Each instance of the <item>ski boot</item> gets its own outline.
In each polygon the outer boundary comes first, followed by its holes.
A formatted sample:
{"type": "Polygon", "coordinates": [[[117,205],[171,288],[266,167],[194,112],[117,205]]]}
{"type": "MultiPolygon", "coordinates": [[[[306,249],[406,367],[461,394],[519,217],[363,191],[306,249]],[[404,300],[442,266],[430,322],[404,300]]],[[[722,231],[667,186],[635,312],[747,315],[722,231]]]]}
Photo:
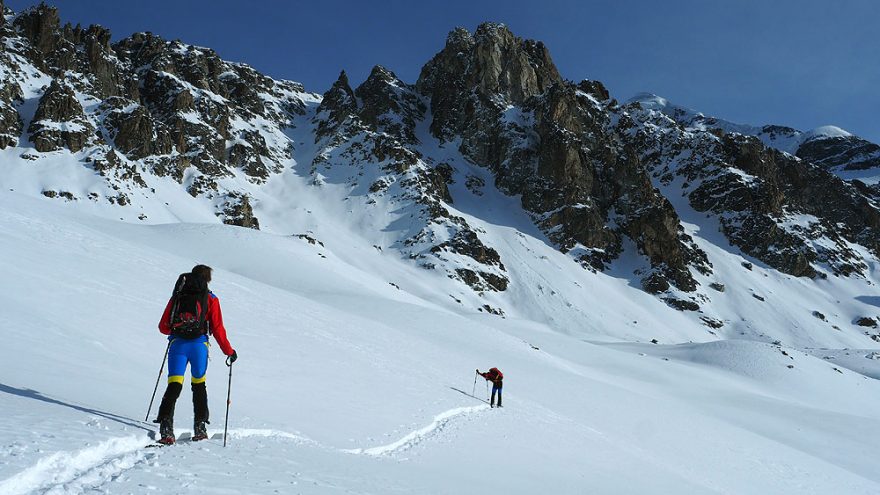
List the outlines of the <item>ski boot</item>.
{"type": "Polygon", "coordinates": [[[160,427],[159,428],[159,435],[160,437],[157,441],[157,443],[165,445],[171,445],[175,443],[175,437],[173,429],[173,419],[169,418],[163,418],[159,420],[160,427]]]}
{"type": "Polygon", "coordinates": [[[194,423],[192,441],[199,441],[208,439],[207,431],[206,426],[206,422],[196,420],[194,423]]]}

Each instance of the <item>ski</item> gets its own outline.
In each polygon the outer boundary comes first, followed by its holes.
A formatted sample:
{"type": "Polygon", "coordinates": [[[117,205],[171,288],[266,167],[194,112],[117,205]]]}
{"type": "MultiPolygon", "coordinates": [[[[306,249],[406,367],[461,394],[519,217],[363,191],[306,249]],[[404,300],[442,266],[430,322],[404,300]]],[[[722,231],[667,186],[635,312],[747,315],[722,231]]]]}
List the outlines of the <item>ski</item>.
{"type": "Polygon", "coordinates": [[[178,437],[177,437],[173,443],[163,443],[158,440],[144,446],[147,448],[158,448],[171,446],[175,445],[179,443],[188,443],[193,441],[192,434],[188,433],[183,433],[178,437]]]}

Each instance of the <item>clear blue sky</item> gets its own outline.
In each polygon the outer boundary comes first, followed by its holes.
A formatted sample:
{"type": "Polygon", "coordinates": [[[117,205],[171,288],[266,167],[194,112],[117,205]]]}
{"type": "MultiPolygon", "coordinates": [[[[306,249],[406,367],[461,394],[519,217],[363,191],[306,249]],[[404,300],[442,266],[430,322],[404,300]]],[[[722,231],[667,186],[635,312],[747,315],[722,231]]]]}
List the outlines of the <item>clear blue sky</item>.
{"type": "MultiPolygon", "coordinates": [[[[60,0],[48,3],[58,6],[63,20],[85,25],[96,23],[111,28],[115,40],[146,29],[162,36],[216,49],[224,59],[245,62],[274,77],[300,81],[311,91],[324,92],[344,68],[355,85],[364,79],[373,65],[383,64],[407,82],[415,82],[422,65],[443,46],[447,32],[457,25],[472,30],[482,21],[504,22],[519,36],[545,41],[563,77],[574,80],[588,78],[603,81],[617,99],[624,100],[641,91],[650,91],[696,110],[737,122],[757,124],[774,123],[805,129],[832,123],[878,143],[880,137],[880,0],[747,0],[543,1],[539,0],[353,1],[315,0],[308,2],[273,0],[247,1],[213,0],[60,0]]],[[[4,0],[14,11],[38,3],[32,0],[4,0]]]]}

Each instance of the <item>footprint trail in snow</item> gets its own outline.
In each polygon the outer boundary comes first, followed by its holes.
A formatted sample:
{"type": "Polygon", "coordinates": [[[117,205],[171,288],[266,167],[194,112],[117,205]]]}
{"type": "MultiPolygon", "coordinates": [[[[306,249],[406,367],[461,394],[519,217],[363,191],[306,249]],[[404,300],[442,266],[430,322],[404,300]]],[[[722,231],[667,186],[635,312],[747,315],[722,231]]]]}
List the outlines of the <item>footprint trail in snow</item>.
{"type": "Polygon", "coordinates": [[[405,451],[415,446],[428,439],[439,435],[449,424],[455,418],[469,415],[482,410],[489,409],[485,404],[480,406],[454,408],[435,416],[431,424],[410,433],[393,443],[386,445],[363,449],[347,449],[343,452],[354,454],[364,454],[374,456],[379,456],[390,455],[405,451]]]}

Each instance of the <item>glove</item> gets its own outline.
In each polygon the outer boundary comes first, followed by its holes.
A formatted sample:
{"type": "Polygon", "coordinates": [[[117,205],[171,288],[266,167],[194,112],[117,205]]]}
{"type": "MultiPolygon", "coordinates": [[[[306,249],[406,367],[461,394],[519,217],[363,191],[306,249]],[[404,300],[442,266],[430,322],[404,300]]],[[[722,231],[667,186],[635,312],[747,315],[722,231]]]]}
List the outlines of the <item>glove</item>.
{"type": "Polygon", "coordinates": [[[479,374],[480,373],[478,368],[477,370],[476,368],[476,374],[479,374]]]}
{"type": "Polygon", "coordinates": [[[237,353],[233,348],[233,350],[232,354],[227,357],[227,365],[230,366],[238,359],[237,353]]]}

